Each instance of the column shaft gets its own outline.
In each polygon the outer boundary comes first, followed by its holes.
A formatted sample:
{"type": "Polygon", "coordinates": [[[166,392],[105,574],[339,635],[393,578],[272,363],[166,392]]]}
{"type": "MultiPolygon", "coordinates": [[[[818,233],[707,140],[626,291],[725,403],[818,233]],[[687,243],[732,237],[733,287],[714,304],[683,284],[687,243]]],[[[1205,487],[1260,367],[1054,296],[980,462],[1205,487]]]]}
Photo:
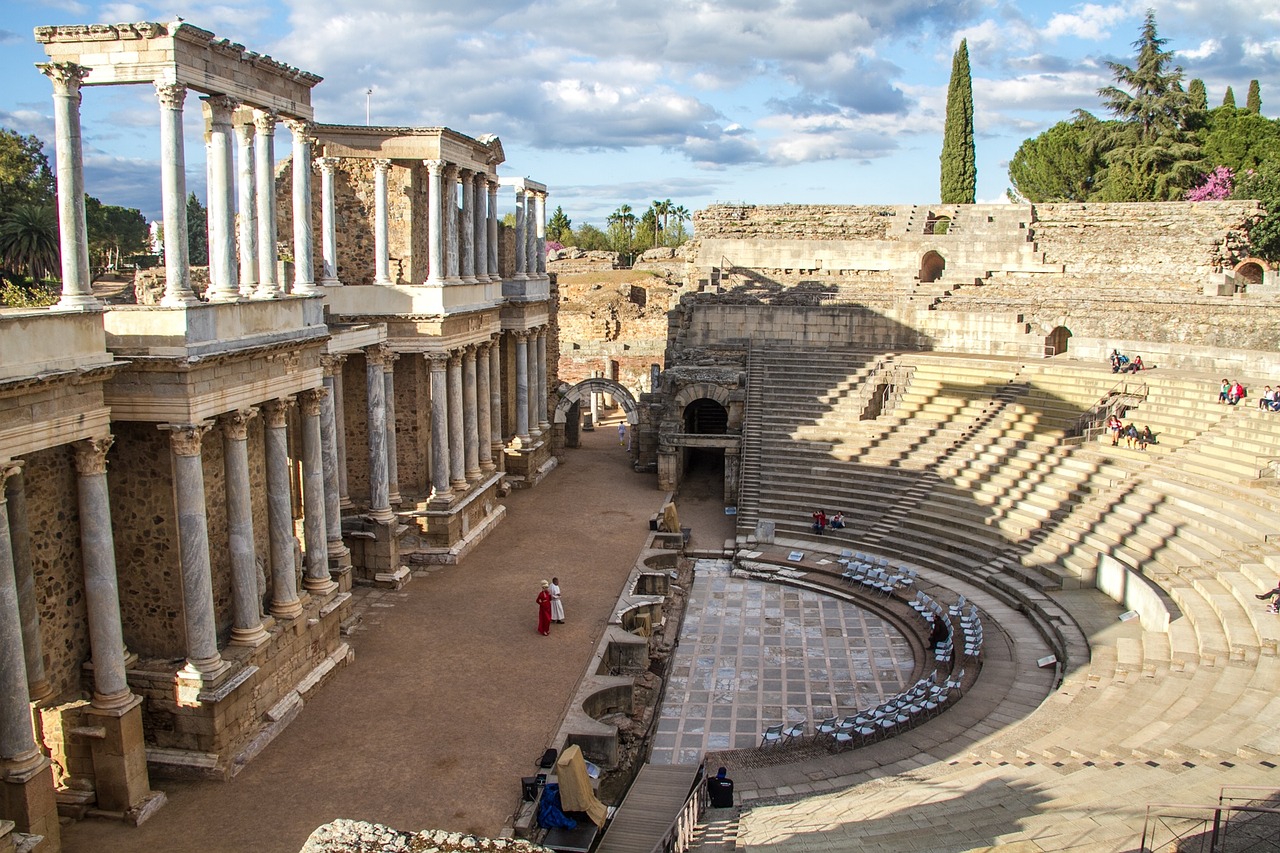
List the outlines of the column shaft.
{"type": "Polygon", "coordinates": [[[428,275],[425,283],[435,285],[442,284],[444,277],[443,257],[444,253],[443,203],[443,174],[444,160],[425,160],[424,164],[428,170],[428,275]]]}
{"type": "Polygon", "coordinates": [[[345,423],[345,391],[344,366],[347,355],[335,356],[333,375],[334,397],[333,397],[337,462],[338,497],[341,509],[353,506],[349,494],[347,463],[347,449],[345,423]]]}
{"type": "Polygon", "coordinates": [[[502,334],[497,334],[491,338],[489,387],[490,423],[489,437],[494,459],[499,468],[505,470],[503,451],[504,444],[502,424],[501,349],[502,334]]]}
{"type": "MultiPolygon", "coordinates": [[[[75,443],[78,484],[79,519],[86,602],[94,680],[93,705],[100,708],[121,708],[134,700],[126,678],[125,649],[120,614],[118,582],[112,531],[105,456],[113,440],[110,436],[75,443]]],[[[210,585],[209,601],[212,605],[212,589],[210,585]]]]}
{"type": "Polygon", "coordinates": [[[161,107],[161,155],[162,199],[166,279],[165,292],[160,305],[181,307],[199,302],[191,290],[189,262],[188,227],[186,211],[187,202],[183,129],[183,105],[187,91],[185,85],[156,83],[156,88],[161,107]]]}
{"type": "Polygon", "coordinates": [[[337,391],[335,372],[341,371],[341,359],[326,355],[321,357],[324,370],[323,382],[327,392],[321,402],[321,430],[323,475],[324,479],[326,536],[328,555],[331,561],[344,559],[348,552],[342,539],[341,520],[341,503],[338,481],[338,463],[337,428],[335,402],[337,391]]]}
{"type": "Polygon", "coordinates": [[[545,223],[546,193],[539,192],[535,196],[535,226],[534,230],[535,244],[536,271],[540,277],[546,277],[546,238],[545,223]]]}
{"type": "Polygon", "coordinates": [[[515,333],[516,374],[515,429],[518,439],[525,444],[531,441],[529,416],[530,410],[528,332],[521,331],[515,333]]]}
{"type": "Polygon", "coordinates": [[[291,619],[303,613],[298,595],[295,558],[295,539],[293,526],[290,466],[288,455],[287,415],[290,402],[286,397],[269,401],[264,406],[265,417],[264,444],[266,460],[266,477],[268,508],[268,525],[272,586],[271,614],[282,619],[291,619]]]}
{"type": "Polygon", "coordinates": [[[487,218],[488,236],[487,240],[488,258],[488,269],[490,280],[497,282],[502,279],[499,270],[498,247],[498,220],[497,216],[499,184],[495,181],[489,181],[488,186],[488,203],[487,218]]]}
{"type": "Polygon", "coordinates": [[[208,296],[211,301],[236,301],[239,297],[239,278],[236,263],[236,229],[235,225],[231,117],[238,102],[226,96],[207,96],[202,99],[209,109],[210,126],[207,197],[208,244],[210,285],[208,296]]]}
{"type": "Polygon", "coordinates": [[[35,590],[34,569],[32,561],[30,531],[26,505],[25,482],[20,466],[13,464],[14,473],[4,484],[4,497],[7,501],[9,522],[25,659],[26,676],[32,702],[39,702],[51,697],[53,690],[47,679],[43,661],[43,647],[40,628],[39,606],[35,590]]]}
{"type": "Polygon", "coordinates": [[[524,232],[526,243],[526,270],[528,278],[533,279],[538,278],[536,206],[537,208],[536,194],[532,191],[526,191],[525,202],[525,227],[524,232]]]}
{"type": "Polygon", "coordinates": [[[537,414],[539,429],[546,434],[550,429],[547,410],[548,384],[547,327],[543,326],[539,331],[537,338],[537,380],[538,384],[537,405],[537,414]]]}
{"type": "Polygon", "coordinates": [[[466,475],[465,454],[464,415],[462,379],[462,355],[456,351],[450,354],[448,361],[448,415],[451,485],[455,491],[463,492],[469,487],[466,475]]]}
{"type": "Polygon", "coordinates": [[[475,203],[474,184],[471,170],[459,169],[461,205],[460,240],[460,271],[463,281],[469,283],[475,283],[475,247],[474,243],[475,203]]]}
{"type": "Polygon", "coordinates": [[[338,162],[338,158],[322,157],[315,160],[320,167],[322,182],[322,275],[320,284],[324,286],[335,286],[341,284],[337,277],[336,264],[337,255],[336,246],[335,172],[338,162]]]}
{"type": "Polygon", "coordinates": [[[228,549],[232,572],[233,619],[230,642],[237,645],[256,646],[266,641],[268,634],[262,624],[262,611],[257,579],[257,559],[252,514],[251,485],[248,454],[248,425],[258,412],[250,407],[222,416],[221,420],[224,442],[225,489],[227,509],[228,549]]]}
{"type": "MultiPolygon", "coordinates": [[[[28,698],[29,689],[26,678],[21,623],[7,510],[0,513],[0,648],[6,650],[0,656],[0,763],[37,763],[40,755],[36,747],[28,698]]],[[[17,465],[4,461],[0,466],[0,479],[6,479],[16,473],[17,465]]],[[[0,501],[5,500],[0,492],[0,501]]]]}
{"type": "Polygon", "coordinates": [[[395,516],[390,507],[389,494],[387,443],[387,426],[385,396],[384,361],[386,350],[381,345],[365,349],[366,361],[367,415],[368,425],[370,498],[370,511],[374,518],[383,521],[389,521],[395,516]]]}
{"type": "Polygon", "coordinates": [[[447,497],[451,490],[450,482],[448,413],[447,360],[444,355],[433,354],[428,356],[430,372],[431,436],[431,469],[432,497],[447,497]]]}
{"type": "Polygon", "coordinates": [[[313,595],[324,596],[334,591],[338,585],[329,577],[321,418],[321,401],[325,394],[324,389],[311,389],[300,394],[302,421],[302,455],[305,562],[304,588],[313,595]]]}
{"type": "Polygon", "coordinates": [[[258,286],[258,251],[257,234],[256,183],[255,124],[247,121],[235,126],[237,139],[238,171],[237,191],[238,207],[239,258],[239,289],[241,297],[253,297],[258,286]]]}
{"type": "Polygon", "coordinates": [[[515,276],[515,280],[523,280],[527,278],[527,240],[525,235],[527,219],[526,200],[525,190],[521,187],[517,187],[515,191],[515,276]]]}
{"type": "Polygon", "coordinates": [[[62,292],[58,307],[68,309],[99,306],[99,301],[92,295],[88,249],[87,222],[84,197],[83,147],[80,121],[81,82],[89,73],[88,69],[69,63],[48,63],[37,66],[51,80],[54,88],[58,214],[62,283],[62,292]]]}
{"type": "Polygon", "coordinates": [[[389,272],[389,222],[388,199],[388,177],[391,161],[387,159],[374,160],[375,175],[375,284],[392,284],[389,272]]]}
{"type": "Polygon", "coordinates": [[[443,222],[445,253],[445,278],[455,284],[459,278],[459,217],[458,200],[457,167],[446,163],[443,170],[444,208],[443,222]]]}
{"type": "Polygon", "coordinates": [[[479,466],[482,473],[487,474],[495,470],[491,440],[492,427],[491,418],[490,359],[492,355],[492,343],[487,341],[477,346],[476,377],[477,440],[479,466]]]}
{"type": "Polygon", "coordinates": [[[258,271],[259,281],[256,296],[260,298],[277,298],[285,294],[279,278],[277,244],[277,226],[275,213],[274,146],[274,135],[277,116],[273,111],[254,110],[254,117],[257,139],[254,152],[256,175],[255,198],[257,230],[258,271]]]}
{"type": "Polygon", "coordinates": [[[535,438],[541,434],[540,427],[540,419],[538,415],[538,398],[539,394],[537,344],[537,330],[530,330],[527,334],[527,367],[528,375],[526,381],[528,392],[527,396],[529,433],[531,437],[535,438]]]}
{"type": "Polygon", "coordinates": [[[462,378],[463,386],[463,421],[465,468],[465,476],[468,482],[477,482],[481,475],[478,450],[479,441],[478,422],[477,375],[476,352],[474,347],[468,346],[463,352],[462,378]]]}
{"type": "Polygon", "coordinates": [[[207,424],[169,425],[173,462],[180,548],[184,614],[187,650],[187,672],[207,680],[228,669],[218,652],[207,524],[207,514],[201,456],[201,438],[208,428],[207,424]]]}
{"type": "Polygon", "coordinates": [[[475,172],[473,178],[472,195],[474,199],[475,207],[473,222],[475,261],[474,259],[475,277],[480,282],[489,282],[488,267],[487,234],[488,230],[487,217],[487,182],[485,172],[475,172]]]}
{"type": "Polygon", "coordinates": [[[318,292],[314,278],[314,256],[312,210],[312,176],[310,123],[302,121],[289,121],[288,126],[292,135],[292,207],[294,254],[294,277],[293,292],[298,295],[311,295],[318,292]]]}
{"type": "Polygon", "coordinates": [[[384,394],[386,414],[386,435],[389,503],[396,506],[402,502],[398,481],[398,455],[394,376],[394,365],[400,356],[393,352],[387,352],[384,362],[384,394]]]}

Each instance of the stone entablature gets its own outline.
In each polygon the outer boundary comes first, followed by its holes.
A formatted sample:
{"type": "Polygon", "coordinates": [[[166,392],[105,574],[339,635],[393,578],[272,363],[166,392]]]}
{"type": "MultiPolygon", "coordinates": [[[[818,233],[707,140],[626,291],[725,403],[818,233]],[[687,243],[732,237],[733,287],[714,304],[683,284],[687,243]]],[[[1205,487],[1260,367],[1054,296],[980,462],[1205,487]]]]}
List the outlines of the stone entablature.
{"type": "Polygon", "coordinates": [[[84,85],[166,82],[184,85],[204,93],[229,95],[244,103],[303,119],[311,119],[310,91],[323,78],[279,62],[182,21],[163,23],[150,22],[36,27],[34,36],[54,63],[69,62],[90,69],[84,85]]]}

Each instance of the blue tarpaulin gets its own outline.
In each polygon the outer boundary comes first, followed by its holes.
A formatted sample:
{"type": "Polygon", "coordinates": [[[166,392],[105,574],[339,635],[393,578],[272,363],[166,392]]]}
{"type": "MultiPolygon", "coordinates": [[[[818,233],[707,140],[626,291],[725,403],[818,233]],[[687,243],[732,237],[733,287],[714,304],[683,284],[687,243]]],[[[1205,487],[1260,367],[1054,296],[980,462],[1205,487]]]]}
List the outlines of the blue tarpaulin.
{"type": "Polygon", "coordinates": [[[566,815],[562,809],[558,784],[553,783],[545,786],[538,808],[538,825],[545,829],[557,828],[572,829],[577,826],[577,822],[566,815]]]}

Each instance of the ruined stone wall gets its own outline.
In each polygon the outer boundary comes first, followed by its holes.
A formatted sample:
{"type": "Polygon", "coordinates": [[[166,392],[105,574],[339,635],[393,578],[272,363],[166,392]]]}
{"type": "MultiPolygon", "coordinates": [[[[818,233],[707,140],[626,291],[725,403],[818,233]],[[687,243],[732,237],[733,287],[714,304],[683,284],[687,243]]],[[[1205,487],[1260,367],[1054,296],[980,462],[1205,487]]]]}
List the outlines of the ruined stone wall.
{"type": "Polygon", "coordinates": [[[368,442],[368,424],[366,362],[363,353],[356,353],[344,360],[342,370],[344,397],[342,401],[344,408],[348,494],[355,507],[368,508],[370,492],[368,442]]]}
{"type": "Polygon", "coordinates": [[[851,206],[843,205],[785,205],[714,205],[694,214],[693,221],[696,238],[843,240],[881,240],[887,238],[889,228],[901,211],[900,206],[886,205],[851,206]]]}
{"type": "MultiPolygon", "coordinates": [[[[47,677],[56,695],[79,695],[81,687],[81,665],[90,655],[84,592],[83,565],[79,542],[78,486],[72,446],[64,445],[26,455],[23,477],[26,498],[36,596],[39,606],[41,642],[47,677]]],[[[5,654],[15,653],[7,648],[5,654]]]]}
{"type": "Polygon", "coordinates": [[[1230,201],[1222,202],[1169,202],[1136,204],[1072,203],[1036,204],[1032,236],[1048,262],[1064,264],[1068,273],[1089,273],[1106,276],[1135,273],[1161,279],[1203,281],[1208,275],[1221,272],[1246,256],[1245,247],[1248,228],[1261,217],[1261,207],[1254,201],[1230,201]]]}
{"type": "Polygon", "coordinates": [[[126,646],[143,657],[184,657],[185,645],[179,552],[173,498],[173,485],[169,438],[153,424],[117,422],[111,427],[116,440],[109,457],[108,473],[113,515],[113,532],[120,592],[122,625],[126,646]]]}
{"type": "Polygon", "coordinates": [[[428,449],[430,440],[430,418],[429,371],[422,356],[416,353],[403,353],[394,363],[395,421],[398,484],[401,495],[405,497],[424,493],[429,489],[428,449]]]}

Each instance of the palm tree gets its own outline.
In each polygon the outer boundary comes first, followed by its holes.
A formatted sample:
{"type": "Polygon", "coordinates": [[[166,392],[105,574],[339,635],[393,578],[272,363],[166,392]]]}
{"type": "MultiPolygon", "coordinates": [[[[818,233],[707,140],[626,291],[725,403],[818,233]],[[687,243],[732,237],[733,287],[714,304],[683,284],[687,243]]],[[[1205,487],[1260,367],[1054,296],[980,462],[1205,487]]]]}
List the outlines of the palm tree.
{"type": "Polygon", "coordinates": [[[60,268],[59,236],[57,215],[53,206],[49,204],[26,203],[16,205],[9,210],[0,224],[0,263],[13,272],[26,271],[34,283],[44,278],[53,277],[60,268]]]}
{"type": "Polygon", "coordinates": [[[618,247],[618,251],[628,251],[631,245],[636,219],[630,204],[623,204],[606,218],[609,226],[618,226],[625,237],[626,246],[618,247]]]}
{"type": "Polygon", "coordinates": [[[665,241],[668,223],[673,207],[672,199],[668,199],[664,201],[655,200],[652,204],[655,222],[655,238],[654,242],[655,246],[662,245],[665,241]],[[663,235],[663,239],[660,243],[658,235],[659,229],[663,235]]]}

